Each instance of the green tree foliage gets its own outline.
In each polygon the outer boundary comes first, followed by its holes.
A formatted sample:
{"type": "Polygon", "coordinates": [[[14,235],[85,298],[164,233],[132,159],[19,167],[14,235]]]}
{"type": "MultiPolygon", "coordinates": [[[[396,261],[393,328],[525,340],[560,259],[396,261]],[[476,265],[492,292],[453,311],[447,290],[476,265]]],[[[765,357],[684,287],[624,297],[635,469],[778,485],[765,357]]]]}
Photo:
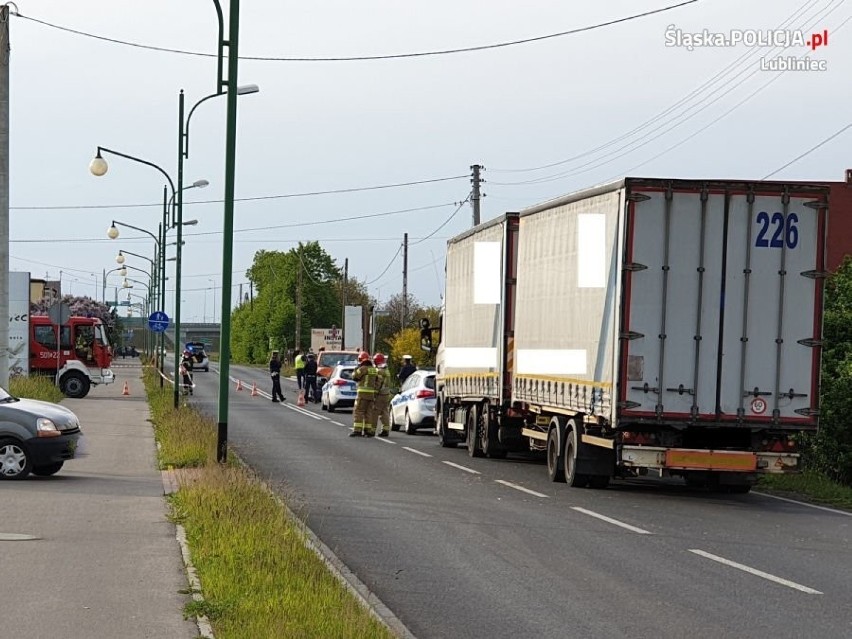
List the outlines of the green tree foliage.
{"type": "Polygon", "coordinates": [[[420,349],[420,330],[417,328],[406,328],[389,338],[389,367],[395,377],[402,365],[402,356],[411,354],[414,364],[420,367],[434,367],[435,363],[435,357],[434,353],[428,353],[420,349]]]}
{"type": "MultiPolygon", "coordinates": [[[[232,351],[235,361],[261,363],[268,361],[269,351],[273,349],[288,351],[296,346],[297,291],[301,288],[301,308],[299,346],[303,348],[310,345],[311,328],[325,328],[340,324],[342,316],[342,272],[329,255],[314,241],[284,252],[261,250],[256,253],[252,266],[246,272],[254,287],[254,299],[241,304],[235,311],[232,320],[232,351]]],[[[357,300],[361,290],[357,281],[350,281],[347,287],[347,304],[357,300]]]]}
{"type": "Polygon", "coordinates": [[[848,257],[826,283],[825,294],[820,408],[821,412],[819,432],[815,435],[805,438],[806,463],[812,468],[824,473],[833,479],[848,485],[852,484],[852,429],[849,424],[852,413],[852,258],[848,257]]]}

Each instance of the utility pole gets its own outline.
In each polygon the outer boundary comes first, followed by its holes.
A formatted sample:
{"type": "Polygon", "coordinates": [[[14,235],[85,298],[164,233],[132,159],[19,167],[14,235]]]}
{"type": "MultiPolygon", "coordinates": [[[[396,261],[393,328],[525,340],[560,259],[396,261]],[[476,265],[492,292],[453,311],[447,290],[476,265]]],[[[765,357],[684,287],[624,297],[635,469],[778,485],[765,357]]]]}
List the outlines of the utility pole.
{"type": "Polygon", "coordinates": [[[9,339],[9,258],[9,71],[10,53],[9,25],[10,9],[7,3],[0,7],[0,320],[0,382],[0,387],[9,388],[9,357],[8,353],[9,339]]]}
{"type": "Polygon", "coordinates": [[[301,259],[301,243],[297,250],[299,259],[297,280],[296,301],[295,332],[295,344],[294,348],[301,349],[301,328],[302,298],[303,270],[301,259]]]}
{"type": "Polygon", "coordinates": [[[348,281],[348,258],[345,258],[344,265],[344,273],[342,293],[342,306],[341,329],[341,347],[344,348],[346,343],[345,338],[346,312],[348,281]]]}
{"type": "Polygon", "coordinates": [[[402,307],[401,330],[405,328],[406,324],[408,308],[407,279],[408,273],[408,233],[404,233],[403,254],[403,274],[402,307]]]}
{"type": "Polygon", "coordinates": [[[476,164],[469,167],[472,169],[473,173],[471,180],[473,186],[472,193],[473,223],[474,227],[480,223],[480,197],[481,199],[480,188],[481,184],[486,181],[480,177],[480,171],[484,171],[486,167],[476,164]]]}

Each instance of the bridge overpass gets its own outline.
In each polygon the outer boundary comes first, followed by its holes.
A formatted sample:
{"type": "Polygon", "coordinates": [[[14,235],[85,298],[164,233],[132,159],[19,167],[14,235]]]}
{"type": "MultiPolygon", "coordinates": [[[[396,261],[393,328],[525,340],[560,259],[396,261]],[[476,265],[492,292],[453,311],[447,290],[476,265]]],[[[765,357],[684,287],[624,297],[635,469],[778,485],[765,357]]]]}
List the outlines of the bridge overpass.
{"type": "MultiPolygon", "coordinates": [[[[181,345],[190,341],[198,341],[206,343],[210,352],[218,352],[221,332],[221,327],[219,323],[185,323],[181,322],[181,337],[179,341],[181,345]]],[[[133,345],[138,349],[144,346],[145,335],[148,329],[147,318],[133,317],[129,318],[120,318],[126,333],[132,333],[128,343],[133,345]]],[[[165,333],[165,342],[168,349],[174,349],[175,338],[173,323],[165,333]]]]}

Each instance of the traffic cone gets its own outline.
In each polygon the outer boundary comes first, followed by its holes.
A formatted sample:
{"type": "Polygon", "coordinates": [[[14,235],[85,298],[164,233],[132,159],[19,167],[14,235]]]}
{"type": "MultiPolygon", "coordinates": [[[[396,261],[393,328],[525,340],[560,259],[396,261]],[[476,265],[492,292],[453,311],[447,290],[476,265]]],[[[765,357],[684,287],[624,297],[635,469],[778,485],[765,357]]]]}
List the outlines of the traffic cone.
{"type": "Polygon", "coordinates": [[[253,383],[251,394],[252,397],[257,396],[258,394],[256,386],[256,383],[253,383]]]}
{"type": "Polygon", "coordinates": [[[238,379],[237,382],[236,386],[236,390],[239,391],[243,390],[241,380],[238,379]]]}
{"type": "Polygon", "coordinates": [[[296,405],[301,407],[305,406],[305,395],[303,390],[300,390],[298,397],[297,403],[298,404],[296,405]]]}
{"type": "Polygon", "coordinates": [[[130,394],[129,389],[129,385],[127,381],[125,381],[125,382],[122,393],[123,396],[129,396],[130,394]]]}

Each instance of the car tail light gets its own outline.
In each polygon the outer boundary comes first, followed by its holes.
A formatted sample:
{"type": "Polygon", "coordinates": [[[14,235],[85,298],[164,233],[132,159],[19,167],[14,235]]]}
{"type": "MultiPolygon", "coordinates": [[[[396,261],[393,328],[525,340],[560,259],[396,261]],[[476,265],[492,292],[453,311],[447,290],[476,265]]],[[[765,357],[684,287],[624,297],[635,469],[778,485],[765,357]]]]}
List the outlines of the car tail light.
{"type": "Polygon", "coordinates": [[[432,398],[436,396],[435,392],[431,390],[425,389],[417,392],[415,396],[417,399],[421,399],[432,398]]]}
{"type": "Polygon", "coordinates": [[[350,383],[346,380],[340,379],[336,379],[331,383],[335,386],[346,386],[350,383]]]}

